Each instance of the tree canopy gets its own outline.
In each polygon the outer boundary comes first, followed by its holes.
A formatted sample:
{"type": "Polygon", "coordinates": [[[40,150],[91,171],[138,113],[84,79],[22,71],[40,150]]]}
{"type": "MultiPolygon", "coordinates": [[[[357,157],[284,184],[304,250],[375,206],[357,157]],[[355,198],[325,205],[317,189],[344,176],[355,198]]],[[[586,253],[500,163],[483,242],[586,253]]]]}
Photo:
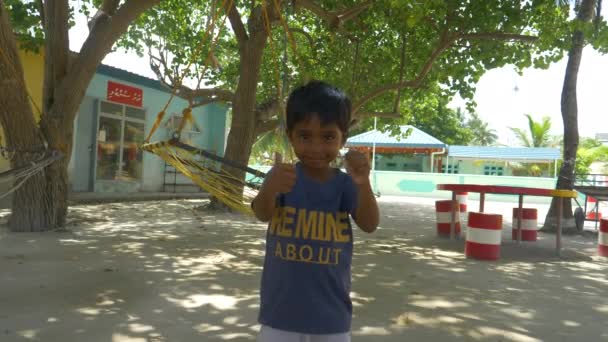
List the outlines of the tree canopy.
{"type": "Polygon", "coordinates": [[[541,121],[535,121],[530,114],[525,114],[528,124],[528,129],[509,127],[519,141],[522,146],[529,147],[556,147],[560,142],[550,134],[551,126],[551,119],[547,116],[542,117],[541,121]]]}
{"type": "Polygon", "coordinates": [[[490,128],[489,127],[488,123],[483,121],[476,112],[472,112],[468,120],[466,125],[471,132],[473,137],[472,136],[471,144],[475,145],[486,146],[490,146],[495,144],[498,138],[495,130],[490,128]]]}
{"type": "MultiPolygon", "coordinates": [[[[245,33],[256,24],[256,13],[273,11],[274,3],[280,5],[280,14],[284,21],[274,20],[270,29],[271,34],[265,49],[256,96],[258,104],[276,98],[279,88],[283,96],[291,88],[309,78],[324,79],[346,90],[353,100],[356,114],[394,111],[396,90],[402,86],[401,98],[419,102],[437,92],[437,85],[441,85],[439,94],[448,97],[456,93],[472,103],[476,83],[486,70],[509,64],[522,68],[531,66],[544,67],[563,56],[563,34],[567,29],[567,11],[551,1],[499,1],[490,3],[475,1],[453,2],[449,1],[381,0],[372,2],[344,1],[235,1],[238,13],[248,20],[244,25],[245,33]],[[331,23],[331,13],[349,14],[349,10],[360,10],[353,19],[341,23],[331,23]],[[288,36],[293,37],[294,49],[288,36]]],[[[203,88],[197,95],[209,95],[216,100],[230,102],[238,84],[240,59],[238,52],[239,46],[234,27],[230,31],[221,15],[213,22],[213,14],[223,5],[221,1],[167,0],[149,11],[133,25],[118,45],[142,54],[152,52],[154,64],[161,70],[160,77],[171,84],[171,76],[184,69],[191,59],[195,62],[188,75],[193,76],[205,69],[203,88]],[[218,37],[212,59],[206,60],[214,37],[218,37]],[[199,46],[205,51],[192,59],[199,46]],[[221,96],[210,89],[222,89],[221,96]],[[206,35],[211,24],[216,29],[206,35]]]]}

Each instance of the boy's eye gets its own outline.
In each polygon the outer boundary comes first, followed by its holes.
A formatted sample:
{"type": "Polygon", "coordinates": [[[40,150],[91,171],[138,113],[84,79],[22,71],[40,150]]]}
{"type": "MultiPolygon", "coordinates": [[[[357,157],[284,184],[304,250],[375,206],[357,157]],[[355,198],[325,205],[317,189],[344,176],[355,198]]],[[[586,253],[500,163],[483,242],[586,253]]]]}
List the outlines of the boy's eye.
{"type": "Polygon", "coordinates": [[[326,135],[325,137],[326,141],[333,141],[335,138],[335,136],[333,135],[326,135]]]}
{"type": "Polygon", "coordinates": [[[304,140],[308,140],[310,137],[310,135],[308,134],[300,134],[300,139],[304,140]]]}

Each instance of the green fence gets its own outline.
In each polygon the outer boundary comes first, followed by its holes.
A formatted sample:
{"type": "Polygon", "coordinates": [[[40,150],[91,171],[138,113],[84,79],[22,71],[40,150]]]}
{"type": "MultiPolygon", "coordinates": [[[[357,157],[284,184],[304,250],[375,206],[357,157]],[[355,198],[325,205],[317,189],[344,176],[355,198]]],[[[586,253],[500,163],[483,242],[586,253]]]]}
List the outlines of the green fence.
{"type": "MultiPolygon", "coordinates": [[[[502,176],[493,176],[466,174],[452,174],[413,172],[390,171],[375,171],[371,177],[372,184],[376,192],[378,192],[383,196],[400,196],[423,197],[443,199],[450,199],[451,192],[437,190],[437,184],[471,184],[494,185],[526,187],[554,189],[556,184],[556,178],[526,177],[502,176]]],[[[500,195],[486,194],[486,200],[499,201],[517,201],[517,196],[511,195],[500,195]]],[[[525,202],[549,203],[551,199],[546,197],[539,197],[527,196],[525,202]]],[[[254,166],[252,168],[266,172],[271,168],[268,166],[254,166]]],[[[476,193],[469,193],[469,199],[479,200],[479,194],[476,193]]]]}

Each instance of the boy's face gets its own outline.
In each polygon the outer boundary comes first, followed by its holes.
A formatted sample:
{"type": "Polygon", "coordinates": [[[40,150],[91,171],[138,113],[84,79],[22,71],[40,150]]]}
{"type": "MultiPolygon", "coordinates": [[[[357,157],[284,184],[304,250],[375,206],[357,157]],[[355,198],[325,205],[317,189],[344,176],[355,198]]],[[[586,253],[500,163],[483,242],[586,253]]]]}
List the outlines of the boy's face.
{"type": "Polygon", "coordinates": [[[312,169],[323,169],[328,168],[330,164],[338,155],[340,150],[343,146],[343,134],[336,123],[322,124],[317,115],[312,115],[308,120],[304,120],[296,123],[288,135],[296,155],[303,165],[312,169]]]}

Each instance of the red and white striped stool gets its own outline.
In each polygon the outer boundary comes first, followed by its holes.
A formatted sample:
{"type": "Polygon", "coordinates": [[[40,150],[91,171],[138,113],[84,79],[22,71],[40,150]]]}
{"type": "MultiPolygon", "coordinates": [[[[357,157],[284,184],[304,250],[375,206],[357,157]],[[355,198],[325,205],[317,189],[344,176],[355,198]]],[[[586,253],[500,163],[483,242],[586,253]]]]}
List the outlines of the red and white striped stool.
{"type": "Polygon", "coordinates": [[[600,228],[598,236],[598,255],[606,257],[608,257],[608,219],[602,219],[600,222],[600,228]]]}
{"type": "MultiPolygon", "coordinates": [[[[450,236],[451,211],[453,206],[453,200],[441,200],[435,202],[436,211],[437,229],[437,235],[450,236]]],[[[460,215],[457,210],[455,213],[455,236],[459,235],[461,230],[460,223],[460,215]]]]}
{"type": "Polygon", "coordinates": [[[588,195],[587,202],[589,204],[588,208],[593,208],[587,213],[586,218],[590,220],[598,220],[602,218],[602,214],[599,210],[599,208],[598,207],[597,218],[596,215],[596,210],[595,208],[598,204],[597,199],[594,198],[588,195]]]}
{"type": "Polygon", "coordinates": [[[460,212],[466,212],[467,210],[467,198],[468,192],[456,192],[456,199],[459,203],[459,208],[460,212]]]}
{"type": "Polygon", "coordinates": [[[491,214],[475,212],[469,212],[468,217],[468,224],[466,236],[465,251],[465,255],[468,257],[481,260],[499,260],[502,228],[502,215],[496,214],[491,214]]]}
{"type": "MultiPolygon", "coordinates": [[[[537,209],[533,208],[522,208],[522,221],[521,226],[522,230],[521,241],[537,241],[537,209]]],[[[517,240],[518,232],[517,228],[519,208],[513,208],[512,240],[517,240]]]]}

